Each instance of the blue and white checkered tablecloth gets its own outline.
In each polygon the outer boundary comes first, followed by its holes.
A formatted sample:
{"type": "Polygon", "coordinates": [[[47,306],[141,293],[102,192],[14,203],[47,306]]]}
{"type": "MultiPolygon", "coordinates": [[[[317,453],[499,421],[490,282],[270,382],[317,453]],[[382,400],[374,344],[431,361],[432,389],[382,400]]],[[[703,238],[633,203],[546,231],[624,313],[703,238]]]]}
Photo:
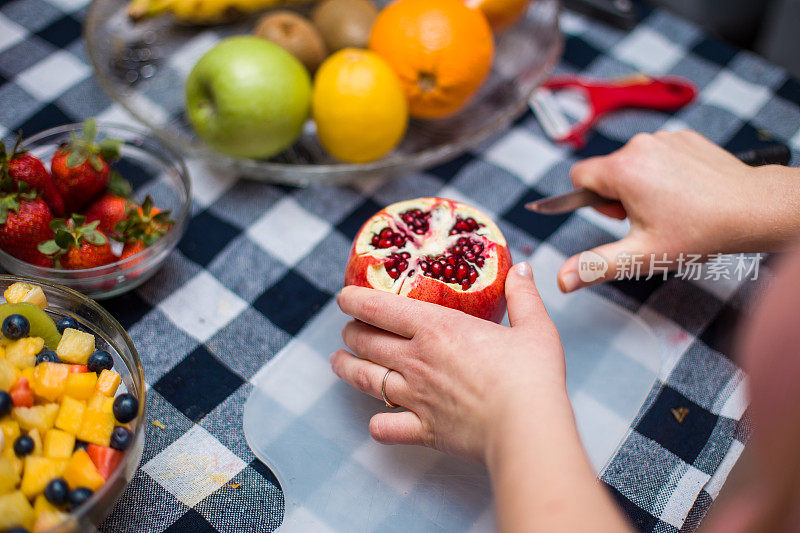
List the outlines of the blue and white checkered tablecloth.
{"type": "MultiPolygon", "coordinates": [[[[637,72],[685,75],[703,90],[695,103],[672,116],[646,111],[621,112],[603,121],[584,150],[574,154],[549,142],[530,113],[521,116],[509,130],[451,162],[391,181],[366,183],[354,188],[317,187],[294,189],[242,180],[192,163],[194,205],[189,230],[162,270],[139,290],[103,303],[129,331],[143,357],[149,390],[146,444],[141,466],[128,490],[100,529],[108,532],[183,531],[272,531],[282,522],[284,503],[278,479],[248,449],[242,431],[242,407],[253,387],[251,380],[339,290],[351,239],[366,218],[387,203],[424,195],[450,195],[471,200],[495,214],[516,258],[524,258],[545,241],[559,258],[619,237],[627,227],[586,210],[559,217],[541,217],[522,208],[526,202],[569,189],[568,169],[576,159],[612,152],[638,131],[692,127],[734,152],[764,143],[765,133],[800,150],[800,84],[785,72],[750,53],[738,51],[665,11],[655,10],[627,34],[570,13],[562,17],[567,46],[558,70],[608,78],[637,72]]],[[[666,280],[620,281],[592,290],[648,322],[668,351],[660,379],[601,478],[639,531],[692,531],[706,512],[747,441],[746,379],[730,358],[734,324],[755,298],[756,282],[691,281],[673,278],[666,280]],[[671,410],[681,407],[689,409],[681,424],[671,410]]],[[[131,122],[131,118],[105,95],[92,75],[80,37],[87,0],[0,0],[0,137],[9,143],[20,128],[29,133],[92,116],[102,121],[131,122]]],[[[761,268],[761,277],[769,277],[769,260],[761,268]]]]}

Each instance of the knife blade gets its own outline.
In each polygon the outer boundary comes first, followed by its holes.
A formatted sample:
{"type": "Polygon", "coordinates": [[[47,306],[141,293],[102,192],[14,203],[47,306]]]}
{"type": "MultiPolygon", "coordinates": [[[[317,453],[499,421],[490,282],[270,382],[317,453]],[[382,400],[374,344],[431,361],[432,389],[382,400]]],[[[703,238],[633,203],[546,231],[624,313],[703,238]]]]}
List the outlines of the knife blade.
{"type": "MultiPolygon", "coordinates": [[[[594,207],[617,203],[618,201],[604,197],[584,187],[580,187],[569,192],[548,197],[526,204],[524,208],[546,215],[554,215],[568,213],[584,207],[594,207]]],[[[751,166],[758,166],[770,164],[787,165],[791,158],[791,151],[783,144],[773,144],[733,154],[743,162],[751,166]]]]}

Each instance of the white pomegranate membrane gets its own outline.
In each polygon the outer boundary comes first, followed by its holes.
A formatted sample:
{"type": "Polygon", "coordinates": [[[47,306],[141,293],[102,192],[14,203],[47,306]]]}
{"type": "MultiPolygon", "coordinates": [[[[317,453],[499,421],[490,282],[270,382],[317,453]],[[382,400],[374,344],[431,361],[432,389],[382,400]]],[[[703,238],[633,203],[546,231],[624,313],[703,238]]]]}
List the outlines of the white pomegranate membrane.
{"type": "Polygon", "coordinates": [[[459,292],[478,292],[495,282],[498,275],[498,255],[507,256],[506,242],[497,226],[486,216],[476,209],[461,203],[437,198],[422,198],[390,205],[367,221],[355,241],[353,254],[367,260],[365,276],[368,286],[406,295],[424,281],[436,280],[459,292]]]}

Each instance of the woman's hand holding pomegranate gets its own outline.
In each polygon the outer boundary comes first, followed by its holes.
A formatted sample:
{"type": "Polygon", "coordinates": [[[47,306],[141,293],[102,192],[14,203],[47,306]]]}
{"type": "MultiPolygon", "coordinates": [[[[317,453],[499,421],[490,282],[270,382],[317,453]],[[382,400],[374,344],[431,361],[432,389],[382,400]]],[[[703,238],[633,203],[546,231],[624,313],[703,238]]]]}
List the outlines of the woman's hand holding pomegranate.
{"type": "Polygon", "coordinates": [[[521,262],[509,272],[505,284],[511,328],[467,315],[459,311],[377,290],[348,286],[341,291],[337,301],[343,311],[354,318],[342,331],[343,342],[357,357],[342,349],[330,356],[333,370],[341,378],[361,391],[380,399],[382,382],[387,369],[395,370],[386,379],[386,396],[390,401],[410,409],[404,412],[376,414],[370,422],[370,432],[378,442],[426,445],[483,464],[492,430],[506,411],[529,411],[529,405],[567,404],[564,357],[558,332],[548,316],[535,287],[529,265],[521,262]]]}
{"type": "MultiPolygon", "coordinates": [[[[619,219],[627,217],[632,228],[626,238],[593,249],[609,262],[606,277],[615,275],[619,254],[641,254],[642,273],[648,270],[652,253],[660,261],[664,253],[674,266],[679,254],[697,254],[763,252],[776,251],[789,242],[800,230],[800,192],[797,169],[772,165],[754,168],[744,164],[729,153],[694,131],[639,134],[619,150],[609,155],[582,160],[572,167],[571,176],[574,185],[586,187],[623,204],[598,208],[600,212],[619,219]]],[[[565,261],[558,274],[561,290],[569,292],[586,285],[578,276],[578,254],[565,261]]]]}

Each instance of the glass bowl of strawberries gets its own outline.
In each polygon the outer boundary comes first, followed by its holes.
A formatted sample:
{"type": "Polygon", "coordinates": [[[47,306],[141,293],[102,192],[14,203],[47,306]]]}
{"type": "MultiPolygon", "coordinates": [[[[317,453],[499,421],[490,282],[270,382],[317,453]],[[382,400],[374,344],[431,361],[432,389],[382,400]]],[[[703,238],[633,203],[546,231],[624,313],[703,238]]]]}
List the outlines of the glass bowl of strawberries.
{"type": "Polygon", "coordinates": [[[65,532],[90,531],[107,516],[135,474],[143,453],[146,391],[143,367],[135,346],[121,325],[96,302],[68,288],[44,281],[0,274],[0,455],[0,531],[10,531],[20,527],[37,532],[65,532]]]}
{"type": "Polygon", "coordinates": [[[24,139],[0,153],[0,264],[9,273],[43,279],[63,285],[96,299],[111,297],[131,290],[151,277],[175,247],[185,231],[190,212],[190,180],[183,158],[147,133],[127,126],[97,123],[90,118],[83,124],[69,124],[53,128],[24,139]]]}

